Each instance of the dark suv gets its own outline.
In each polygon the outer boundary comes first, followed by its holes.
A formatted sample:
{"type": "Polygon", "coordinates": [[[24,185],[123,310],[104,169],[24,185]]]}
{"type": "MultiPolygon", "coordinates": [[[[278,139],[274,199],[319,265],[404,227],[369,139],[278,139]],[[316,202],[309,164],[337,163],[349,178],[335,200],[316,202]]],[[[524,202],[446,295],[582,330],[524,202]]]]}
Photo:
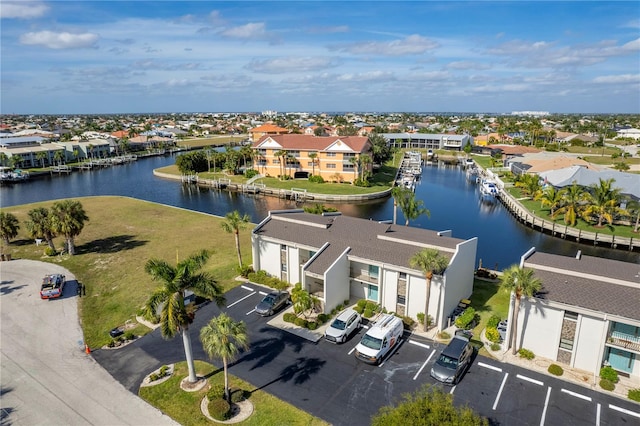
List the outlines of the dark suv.
{"type": "Polygon", "coordinates": [[[443,383],[453,385],[457,384],[466,370],[471,364],[473,352],[473,347],[470,343],[468,338],[458,335],[456,335],[442,352],[432,368],[430,375],[435,379],[443,383]]]}

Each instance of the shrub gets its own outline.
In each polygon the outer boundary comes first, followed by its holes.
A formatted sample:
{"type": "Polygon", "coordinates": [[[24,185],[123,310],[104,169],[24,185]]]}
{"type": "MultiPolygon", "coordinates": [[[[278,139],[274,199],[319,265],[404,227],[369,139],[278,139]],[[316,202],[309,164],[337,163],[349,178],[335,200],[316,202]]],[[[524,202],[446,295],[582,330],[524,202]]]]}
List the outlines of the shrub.
{"type": "Polygon", "coordinates": [[[617,371],[613,369],[613,368],[609,366],[606,366],[601,368],[600,373],[600,378],[607,380],[613,383],[617,383],[619,379],[617,371]]]}
{"type": "Polygon", "coordinates": [[[208,407],[210,416],[217,420],[223,421],[230,418],[231,405],[227,401],[222,398],[217,398],[209,401],[208,407]]]}
{"type": "Polygon", "coordinates": [[[449,340],[451,337],[452,336],[448,333],[444,331],[443,331],[439,333],[438,332],[437,338],[443,340],[449,340]]]}
{"type": "Polygon", "coordinates": [[[255,177],[258,173],[259,172],[254,169],[247,169],[244,174],[245,177],[249,179],[255,177]]]}
{"type": "Polygon", "coordinates": [[[248,394],[250,393],[241,389],[236,388],[230,391],[230,399],[231,403],[237,403],[242,401],[248,398],[248,394]]]}
{"type": "Polygon", "coordinates": [[[343,306],[344,305],[340,304],[335,308],[337,312],[338,310],[338,312],[343,310],[343,306]]]}
{"type": "Polygon", "coordinates": [[[364,307],[362,306],[356,306],[355,305],[354,310],[360,314],[363,314],[364,310],[364,307]]]}
{"type": "Polygon", "coordinates": [[[527,349],[521,348],[518,352],[519,356],[522,358],[529,360],[531,360],[535,358],[535,356],[533,352],[527,349]]]}
{"type": "Polygon", "coordinates": [[[283,315],[283,320],[286,322],[290,323],[294,323],[297,317],[294,313],[290,312],[288,312],[283,315]]]}
{"type": "Polygon", "coordinates": [[[364,317],[367,318],[371,318],[373,315],[373,311],[371,309],[367,308],[365,308],[363,314],[364,317]]]}
{"type": "Polygon", "coordinates": [[[487,328],[497,328],[498,325],[501,319],[498,315],[492,315],[489,319],[487,323],[487,328]]]}
{"type": "Polygon", "coordinates": [[[556,364],[551,364],[548,368],[548,372],[551,374],[558,376],[562,376],[563,374],[563,368],[560,366],[556,364]]]}
{"type": "Polygon", "coordinates": [[[638,389],[630,389],[628,392],[628,398],[634,401],[639,402],[640,402],[640,388],[636,388],[638,389]]]}
{"type": "Polygon", "coordinates": [[[350,304],[348,299],[347,299],[343,301],[343,305],[346,307],[350,306],[348,305],[350,304]]]}
{"type": "Polygon", "coordinates": [[[317,315],[317,320],[320,324],[324,324],[329,318],[329,316],[327,314],[321,313],[317,315]]]}
{"type": "Polygon", "coordinates": [[[163,377],[167,375],[169,370],[169,367],[167,365],[162,365],[159,371],[159,374],[163,377]]]}
{"type": "Polygon", "coordinates": [[[310,330],[316,330],[318,327],[318,323],[315,321],[309,321],[307,324],[307,328],[310,330]]]}
{"type": "Polygon", "coordinates": [[[615,389],[615,385],[612,381],[602,378],[599,383],[601,388],[608,391],[612,391],[615,389]]]}
{"type": "Polygon", "coordinates": [[[490,347],[491,350],[494,351],[499,351],[501,349],[501,345],[498,343],[492,343],[490,347]]]}
{"type": "Polygon", "coordinates": [[[135,336],[133,332],[129,331],[127,331],[123,336],[124,340],[130,341],[135,339],[135,336]]]}
{"type": "Polygon", "coordinates": [[[336,315],[338,311],[337,312],[337,308],[333,308],[331,311],[331,315],[334,316],[336,315]]]}
{"type": "Polygon", "coordinates": [[[364,309],[367,303],[367,300],[365,299],[359,299],[357,302],[357,307],[360,307],[364,309]]]}
{"type": "Polygon", "coordinates": [[[242,267],[238,266],[237,265],[236,270],[240,276],[241,275],[244,278],[248,278],[249,274],[253,272],[253,269],[251,265],[242,265],[242,267]]]}
{"type": "Polygon", "coordinates": [[[474,308],[468,307],[455,321],[455,325],[459,328],[463,329],[467,329],[471,328],[476,319],[476,313],[474,308]]]}
{"type": "Polygon", "coordinates": [[[418,323],[420,323],[422,325],[424,324],[425,316],[426,315],[422,312],[421,312],[417,314],[416,315],[418,323]]]}
{"type": "Polygon", "coordinates": [[[210,402],[216,399],[220,399],[224,397],[224,385],[222,384],[213,384],[207,392],[207,398],[208,398],[210,402]]]}
{"type": "Polygon", "coordinates": [[[323,183],[325,182],[323,178],[322,177],[317,175],[313,175],[308,178],[309,182],[314,183],[323,183]]]}
{"type": "Polygon", "coordinates": [[[493,328],[486,328],[485,332],[485,336],[490,342],[494,343],[498,343],[501,341],[501,337],[498,331],[495,327],[491,327],[493,328]]]}
{"type": "Polygon", "coordinates": [[[371,187],[371,183],[368,180],[364,179],[357,178],[354,182],[354,186],[363,187],[371,187]]]}
{"type": "Polygon", "coordinates": [[[374,311],[377,309],[377,305],[376,303],[371,301],[367,301],[365,306],[365,310],[369,310],[374,311]]]}
{"type": "Polygon", "coordinates": [[[294,322],[295,325],[306,328],[307,328],[308,321],[303,318],[297,317],[294,322]]]}
{"type": "Polygon", "coordinates": [[[413,328],[415,324],[415,322],[412,317],[406,316],[402,316],[403,325],[405,330],[409,330],[413,328]]]}
{"type": "Polygon", "coordinates": [[[44,255],[49,256],[54,256],[57,254],[56,250],[50,247],[46,247],[44,251],[44,255]]]}

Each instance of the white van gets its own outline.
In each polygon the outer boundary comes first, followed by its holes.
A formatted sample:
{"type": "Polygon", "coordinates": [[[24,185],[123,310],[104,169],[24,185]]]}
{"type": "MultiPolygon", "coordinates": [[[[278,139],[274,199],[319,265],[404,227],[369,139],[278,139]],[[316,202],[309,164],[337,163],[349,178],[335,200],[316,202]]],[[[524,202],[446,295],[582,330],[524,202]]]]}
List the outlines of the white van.
{"type": "Polygon", "coordinates": [[[383,314],[364,335],[359,343],[356,347],[355,354],[356,358],[367,363],[374,364],[379,364],[382,360],[399,341],[403,333],[403,322],[400,318],[390,314],[383,314]]]}

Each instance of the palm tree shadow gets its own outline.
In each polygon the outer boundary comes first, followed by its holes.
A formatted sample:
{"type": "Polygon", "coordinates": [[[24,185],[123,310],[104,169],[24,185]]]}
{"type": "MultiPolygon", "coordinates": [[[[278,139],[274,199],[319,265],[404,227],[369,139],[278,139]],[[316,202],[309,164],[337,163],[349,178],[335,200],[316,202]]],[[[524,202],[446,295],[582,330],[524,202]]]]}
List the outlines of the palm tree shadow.
{"type": "Polygon", "coordinates": [[[15,282],[12,280],[10,281],[4,280],[0,282],[0,294],[2,295],[9,294],[16,290],[17,290],[26,286],[27,285],[21,285],[13,286],[11,285],[15,282]]]}
{"type": "Polygon", "coordinates": [[[304,342],[299,338],[295,337],[288,333],[272,327],[264,327],[259,330],[262,333],[269,333],[274,334],[274,336],[255,341],[251,343],[251,350],[238,359],[234,364],[247,361],[257,361],[251,370],[265,366],[275,359],[278,355],[282,353],[286,346],[292,346],[294,353],[300,353],[304,342]]]}
{"type": "Polygon", "coordinates": [[[251,391],[252,393],[258,390],[262,390],[270,385],[279,381],[286,382],[293,381],[294,384],[299,385],[304,383],[310,379],[312,375],[317,374],[323,367],[327,361],[316,358],[308,358],[298,357],[295,362],[283,369],[278,377],[251,391]]]}
{"type": "Polygon", "coordinates": [[[119,235],[102,239],[98,239],[76,247],[76,254],[97,253],[115,253],[136,248],[145,245],[149,241],[138,240],[137,241],[133,235],[119,235]]]}

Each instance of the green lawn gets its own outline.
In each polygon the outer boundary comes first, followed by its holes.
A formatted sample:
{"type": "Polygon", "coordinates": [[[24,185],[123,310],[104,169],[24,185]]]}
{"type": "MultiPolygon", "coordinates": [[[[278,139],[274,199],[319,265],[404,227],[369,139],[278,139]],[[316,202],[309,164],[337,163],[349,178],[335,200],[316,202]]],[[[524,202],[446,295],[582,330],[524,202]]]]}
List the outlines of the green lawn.
{"type": "MultiPolygon", "coordinates": [[[[211,250],[213,254],[206,266],[205,270],[212,273],[223,287],[227,290],[240,284],[235,280],[237,261],[234,237],[222,231],[220,218],[205,214],[124,197],[87,197],[78,199],[82,204],[89,218],[82,232],[76,239],[77,252],[75,256],[44,257],[44,246],[36,246],[33,239],[28,237],[24,224],[28,211],[39,206],[50,208],[53,202],[45,202],[6,208],[1,211],[14,213],[20,222],[19,234],[4,251],[12,254],[13,258],[23,258],[55,263],[69,269],[86,288],[88,294],[79,300],[79,312],[87,344],[91,347],[100,347],[110,341],[109,330],[130,320],[135,320],[135,316],[157,285],[144,270],[144,265],[149,258],[160,258],[175,264],[176,258],[183,259],[201,249],[211,250]]],[[[251,260],[250,227],[241,232],[241,247],[245,264],[251,260]]],[[[142,335],[150,330],[141,325],[135,332],[142,335]]],[[[58,237],[54,240],[57,248],[62,247],[63,239],[58,237]]]]}
{"type": "MultiPolygon", "coordinates": [[[[472,330],[474,335],[473,341],[481,346],[480,336],[482,331],[486,326],[488,319],[493,315],[497,315],[506,320],[508,314],[510,293],[500,290],[499,286],[499,282],[494,283],[478,279],[474,279],[474,283],[473,292],[471,298],[471,305],[476,311],[480,317],[479,324],[472,330]]],[[[486,356],[488,353],[483,347],[479,353],[486,356]]]]}
{"type": "MultiPolygon", "coordinates": [[[[194,426],[214,424],[203,415],[200,408],[200,404],[210,386],[205,386],[202,390],[195,392],[186,392],[180,389],[180,381],[188,375],[186,361],[176,364],[173,376],[168,380],[155,386],[140,388],[139,393],[140,397],[184,426],[194,426]]],[[[229,376],[230,388],[239,388],[252,393],[248,400],[254,405],[254,412],[249,418],[238,424],[252,426],[308,425],[313,426],[327,425],[325,422],[277,398],[234,376],[229,376]]],[[[224,376],[221,370],[210,364],[200,361],[195,361],[197,374],[208,378],[209,384],[224,384],[224,376]]]]}

